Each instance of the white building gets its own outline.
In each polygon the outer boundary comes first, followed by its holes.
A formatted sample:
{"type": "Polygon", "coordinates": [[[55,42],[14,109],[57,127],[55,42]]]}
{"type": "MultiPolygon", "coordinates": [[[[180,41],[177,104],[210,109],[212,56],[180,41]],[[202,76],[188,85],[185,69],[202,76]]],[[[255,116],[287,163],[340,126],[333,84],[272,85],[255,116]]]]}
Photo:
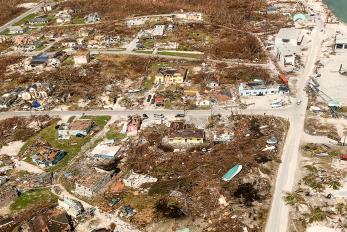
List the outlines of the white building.
{"type": "Polygon", "coordinates": [[[293,28],[282,28],[278,33],[276,36],[274,49],[275,55],[277,59],[283,66],[290,65],[294,66],[296,61],[297,56],[300,52],[304,36],[301,30],[293,28]]]}
{"type": "Polygon", "coordinates": [[[263,84],[258,84],[252,85],[244,83],[241,83],[239,87],[239,92],[240,96],[260,96],[277,94],[280,92],[279,85],[275,85],[267,86],[263,84]]]}
{"type": "Polygon", "coordinates": [[[163,36],[165,28],[165,25],[156,25],[153,30],[152,35],[155,36],[163,36]]]}
{"type": "Polygon", "coordinates": [[[44,5],[41,7],[41,10],[45,12],[49,12],[53,10],[55,8],[55,4],[53,3],[48,3],[44,5]]]}
{"type": "Polygon", "coordinates": [[[335,51],[347,51],[347,35],[343,34],[338,34],[336,35],[335,46],[335,51]]]}
{"type": "Polygon", "coordinates": [[[281,28],[277,35],[276,34],[275,43],[275,47],[286,45],[297,46],[301,46],[303,41],[304,35],[302,32],[302,30],[293,28],[281,28]]]}
{"type": "Polygon", "coordinates": [[[58,132],[58,139],[68,139],[72,136],[87,136],[88,134],[91,130],[94,124],[94,123],[92,120],[88,119],[78,119],[76,120],[75,120],[69,124],[67,123],[63,123],[59,125],[58,132]]]}
{"type": "Polygon", "coordinates": [[[283,65],[285,66],[288,65],[295,65],[296,58],[297,56],[296,54],[300,52],[298,48],[299,47],[290,46],[290,45],[288,46],[281,46],[275,47],[276,51],[275,52],[277,60],[283,65]]]}
{"type": "Polygon", "coordinates": [[[10,26],[8,29],[8,33],[11,34],[23,34],[26,30],[26,29],[20,26],[10,26]]]}
{"type": "Polygon", "coordinates": [[[116,146],[104,144],[98,144],[93,150],[91,153],[93,156],[101,158],[111,159],[115,158],[118,154],[120,150],[120,146],[116,146]]]}

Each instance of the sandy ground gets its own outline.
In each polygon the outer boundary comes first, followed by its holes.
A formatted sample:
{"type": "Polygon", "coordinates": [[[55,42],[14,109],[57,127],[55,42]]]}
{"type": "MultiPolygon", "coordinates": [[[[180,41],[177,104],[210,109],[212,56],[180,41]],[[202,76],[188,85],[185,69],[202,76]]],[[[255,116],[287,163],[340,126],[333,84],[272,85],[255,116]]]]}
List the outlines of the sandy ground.
{"type": "Polygon", "coordinates": [[[10,142],[7,146],[3,146],[0,150],[0,155],[3,154],[5,154],[13,157],[17,156],[17,155],[24,143],[25,142],[19,141],[13,141],[15,142],[10,142]]]}
{"type": "Polygon", "coordinates": [[[24,161],[21,161],[15,160],[15,166],[16,170],[20,170],[25,171],[32,173],[44,173],[44,171],[37,166],[31,164],[24,161]]]}
{"type": "Polygon", "coordinates": [[[343,105],[347,105],[347,92],[344,87],[347,86],[347,76],[340,75],[338,71],[341,64],[343,64],[343,68],[347,70],[347,65],[346,61],[347,57],[347,51],[340,51],[336,52],[336,55],[332,54],[332,49],[328,47],[334,43],[334,37],[337,30],[347,35],[347,26],[343,24],[328,24],[325,37],[326,37],[326,42],[324,45],[326,51],[322,53],[320,60],[324,67],[319,70],[322,76],[318,80],[320,84],[320,89],[329,96],[333,99],[339,101],[343,105]]]}
{"type": "Polygon", "coordinates": [[[335,229],[331,228],[321,225],[315,224],[317,225],[312,225],[307,228],[306,232],[341,232],[343,231],[339,229],[335,229]]]}
{"type": "MultiPolygon", "coordinates": [[[[279,99],[283,100],[284,104],[285,105],[289,105],[295,102],[296,102],[296,100],[288,95],[289,94],[274,94],[276,95],[256,96],[241,97],[241,102],[249,106],[246,108],[251,110],[264,109],[271,109],[271,105],[274,100],[278,100],[279,99]]],[[[282,107],[283,108],[286,106],[282,107]]]]}

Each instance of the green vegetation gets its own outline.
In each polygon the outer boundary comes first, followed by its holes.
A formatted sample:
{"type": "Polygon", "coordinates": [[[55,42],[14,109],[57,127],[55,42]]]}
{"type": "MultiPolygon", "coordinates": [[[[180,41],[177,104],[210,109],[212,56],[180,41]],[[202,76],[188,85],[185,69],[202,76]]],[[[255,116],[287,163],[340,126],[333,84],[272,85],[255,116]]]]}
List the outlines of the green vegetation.
{"type": "Polygon", "coordinates": [[[92,116],[84,115],[86,116],[82,116],[81,119],[90,119],[94,121],[97,126],[103,128],[111,118],[111,116],[103,115],[105,116],[92,116]]]}
{"type": "MultiPolygon", "coordinates": [[[[56,165],[47,169],[49,171],[56,171],[66,166],[68,162],[74,158],[80,151],[83,145],[84,145],[90,141],[91,137],[90,135],[83,137],[72,137],[68,140],[58,140],[58,134],[56,128],[57,123],[56,122],[42,130],[38,135],[31,138],[25,143],[21,149],[20,154],[23,154],[28,147],[34,142],[37,137],[40,137],[48,143],[53,147],[58,149],[63,150],[67,153],[63,159],[56,165]]],[[[98,127],[103,128],[110,119],[110,116],[85,116],[81,118],[91,119],[95,122],[98,127]]],[[[32,160],[29,157],[28,160],[32,160]]]]}
{"type": "Polygon", "coordinates": [[[136,53],[148,54],[152,54],[154,52],[151,50],[137,50],[136,53]]]}
{"type": "Polygon", "coordinates": [[[68,120],[68,123],[71,123],[75,118],[75,116],[71,116],[68,120]]]}
{"type": "Polygon", "coordinates": [[[153,208],[155,204],[156,200],[156,199],[150,196],[144,195],[134,195],[130,193],[127,193],[122,200],[125,205],[129,205],[139,210],[140,210],[148,208],[153,208]]]}
{"type": "Polygon", "coordinates": [[[196,53],[187,53],[172,51],[174,52],[168,51],[159,51],[158,54],[159,55],[173,56],[184,57],[198,59],[202,59],[204,56],[204,54],[196,53]]]}
{"type": "Polygon", "coordinates": [[[312,165],[305,165],[304,167],[311,173],[317,174],[316,173],[318,172],[317,168],[312,165]]]}
{"type": "Polygon", "coordinates": [[[74,65],[74,61],[72,57],[68,57],[63,63],[63,66],[67,66],[74,65]]]}
{"type": "Polygon", "coordinates": [[[153,89],[152,88],[154,84],[155,78],[153,75],[150,79],[146,79],[144,85],[147,90],[153,89]]]}
{"type": "Polygon", "coordinates": [[[67,153],[63,159],[56,165],[47,169],[50,171],[55,171],[60,169],[66,165],[71,159],[77,155],[83,145],[90,141],[91,137],[92,136],[80,137],[72,137],[68,140],[58,140],[58,136],[57,131],[55,127],[57,123],[54,123],[54,124],[46,128],[39,133],[39,136],[43,138],[46,141],[53,147],[63,150],[67,153]]]}
{"type": "Polygon", "coordinates": [[[324,189],[324,187],[320,181],[318,181],[315,175],[311,173],[312,174],[309,174],[303,178],[304,183],[308,186],[318,191],[323,191],[324,189]]]}
{"type": "Polygon", "coordinates": [[[17,26],[20,26],[24,24],[38,16],[38,14],[36,13],[32,13],[34,14],[31,14],[22,19],[13,25],[17,26]]]}
{"type": "Polygon", "coordinates": [[[44,47],[44,43],[40,43],[39,46],[36,47],[35,51],[42,51],[40,50],[44,49],[45,45],[44,47]]]}
{"type": "Polygon", "coordinates": [[[76,17],[78,18],[73,18],[71,22],[73,24],[81,24],[85,23],[85,22],[84,18],[80,17],[76,17]]]}
{"type": "Polygon", "coordinates": [[[286,203],[287,204],[292,206],[296,204],[301,204],[305,203],[305,201],[303,197],[297,192],[293,192],[295,193],[286,193],[285,197],[284,195],[284,200],[286,203]]]}
{"type": "Polygon", "coordinates": [[[111,128],[106,134],[106,138],[109,139],[122,139],[126,138],[126,134],[123,134],[115,131],[115,129],[111,128]]]}
{"type": "Polygon", "coordinates": [[[340,183],[341,182],[336,181],[332,181],[330,184],[330,187],[334,189],[334,190],[338,190],[342,187],[340,183]]]}
{"type": "Polygon", "coordinates": [[[49,189],[43,188],[39,188],[41,189],[30,190],[21,194],[10,206],[11,211],[19,211],[23,209],[25,209],[29,207],[36,207],[42,205],[54,204],[57,203],[58,197],[52,193],[49,189]]]}
{"type": "Polygon", "coordinates": [[[309,221],[310,223],[315,222],[321,221],[325,220],[328,216],[328,212],[322,210],[322,209],[317,207],[316,209],[315,207],[309,216],[309,221]]]}

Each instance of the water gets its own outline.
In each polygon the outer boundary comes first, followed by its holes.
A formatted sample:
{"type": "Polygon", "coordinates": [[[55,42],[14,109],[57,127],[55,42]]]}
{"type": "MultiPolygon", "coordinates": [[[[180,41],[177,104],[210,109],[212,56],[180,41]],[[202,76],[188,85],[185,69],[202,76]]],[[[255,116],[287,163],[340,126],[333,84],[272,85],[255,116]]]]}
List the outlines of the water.
{"type": "Polygon", "coordinates": [[[335,15],[336,16],[342,21],[346,22],[347,24],[347,0],[324,0],[324,2],[335,15]]]}

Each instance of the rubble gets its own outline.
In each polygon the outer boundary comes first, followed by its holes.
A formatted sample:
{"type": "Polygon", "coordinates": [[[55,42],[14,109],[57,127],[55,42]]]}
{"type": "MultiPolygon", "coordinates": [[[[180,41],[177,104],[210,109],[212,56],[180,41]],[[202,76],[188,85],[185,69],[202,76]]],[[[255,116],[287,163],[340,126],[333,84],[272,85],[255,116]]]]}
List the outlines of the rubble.
{"type": "Polygon", "coordinates": [[[157,181],[157,178],[154,178],[149,176],[138,174],[133,172],[132,171],[128,177],[123,179],[123,184],[124,182],[125,186],[130,187],[135,189],[139,189],[143,184],[149,183],[153,183],[157,181]]]}

